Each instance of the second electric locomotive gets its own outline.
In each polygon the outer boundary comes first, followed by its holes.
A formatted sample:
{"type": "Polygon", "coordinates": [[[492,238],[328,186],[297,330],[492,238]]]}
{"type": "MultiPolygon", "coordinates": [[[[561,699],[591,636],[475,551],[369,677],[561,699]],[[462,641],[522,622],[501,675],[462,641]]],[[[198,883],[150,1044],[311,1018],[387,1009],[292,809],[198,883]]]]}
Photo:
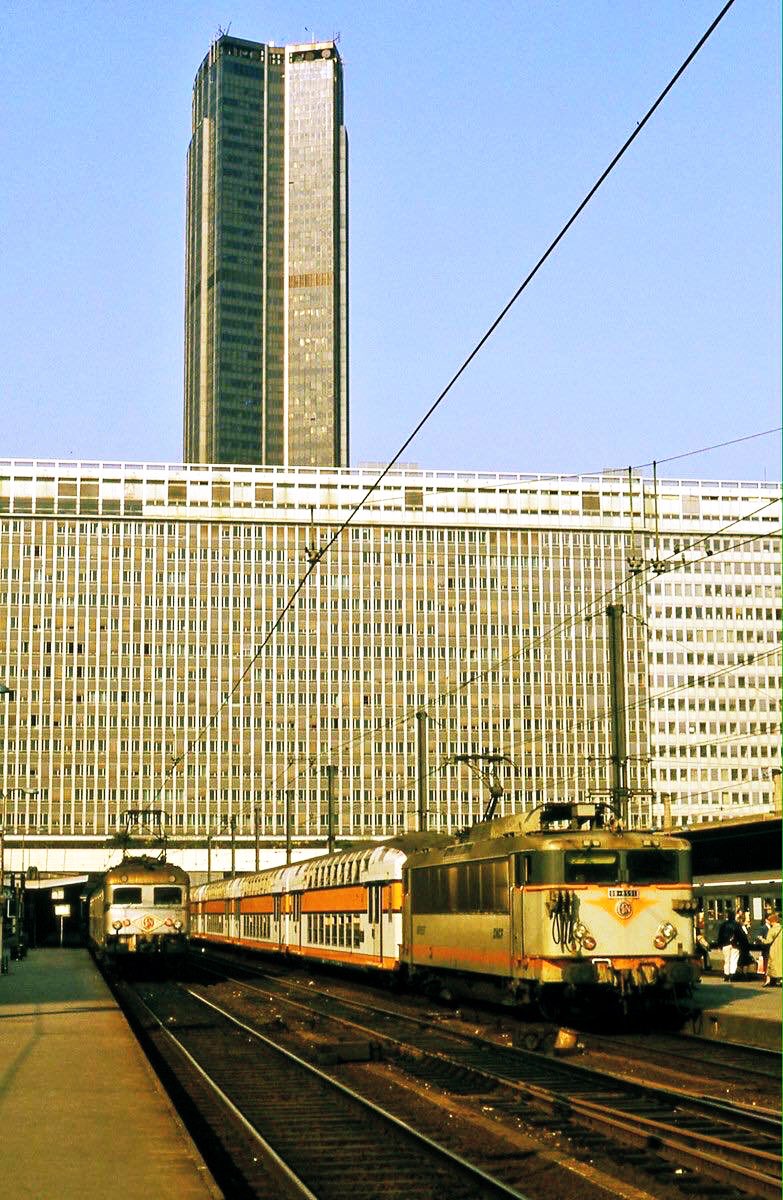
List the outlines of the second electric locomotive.
{"type": "Polygon", "coordinates": [[[187,946],[189,922],[189,878],[185,871],[161,859],[145,857],[127,858],[106,872],[98,888],[92,894],[89,901],[89,939],[96,956],[105,960],[117,960],[132,955],[175,955],[183,953],[187,946]]]}

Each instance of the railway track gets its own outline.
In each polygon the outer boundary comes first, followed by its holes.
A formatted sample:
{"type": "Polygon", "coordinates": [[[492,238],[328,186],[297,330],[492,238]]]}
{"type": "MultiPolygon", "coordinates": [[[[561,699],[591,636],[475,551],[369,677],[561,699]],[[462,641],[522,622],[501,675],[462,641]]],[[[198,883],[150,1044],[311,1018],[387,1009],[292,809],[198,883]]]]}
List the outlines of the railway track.
{"type": "Polygon", "coordinates": [[[589,1155],[600,1155],[629,1165],[660,1183],[672,1183],[692,1195],[779,1197],[781,1189],[780,1115],[681,1092],[673,1097],[665,1086],[653,1086],[532,1051],[504,1046],[480,1037],[444,1029],[442,1023],[403,1013],[377,1003],[361,1003],[264,971],[262,984],[246,977],[259,969],[235,966],[229,985],[243,989],[230,1000],[248,1015],[259,1003],[286,1006],[305,1022],[327,1021],[355,1036],[374,1039],[399,1070],[429,1086],[455,1095],[479,1095],[483,1106],[566,1137],[589,1155]]]}
{"type": "Polygon", "coordinates": [[[739,1076],[745,1085],[752,1084],[768,1093],[773,1092],[778,1099],[781,1073],[781,1056],[779,1052],[748,1046],[737,1046],[702,1038],[653,1034],[643,1037],[636,1035],[607,1035],[591,1033],[589,1039],[589,1051],[619,1057],[624,1055],[643,1070],[645,1064],[665,1065],[675,1071],[686,1075],[691,1079],[690,1090],[716,1080],[732,1084],[739,1076]]]}
{"type": "Polygon", "coordinates": [[[322,1200],[341,1200],[354,1195],[365,1200],[496,1200],[526,1200],[523,1193],[422,1135],[417,1130],[288,1051],[220,1005],[182,985],[118,985],[118,995],[143,1035],[198,1113],[199,1120],[221,1139],[222,1149],[215,1154],[232,1173],[225,1191],[234,1199],[277,1200],[283,1196],[322,1200]]]}

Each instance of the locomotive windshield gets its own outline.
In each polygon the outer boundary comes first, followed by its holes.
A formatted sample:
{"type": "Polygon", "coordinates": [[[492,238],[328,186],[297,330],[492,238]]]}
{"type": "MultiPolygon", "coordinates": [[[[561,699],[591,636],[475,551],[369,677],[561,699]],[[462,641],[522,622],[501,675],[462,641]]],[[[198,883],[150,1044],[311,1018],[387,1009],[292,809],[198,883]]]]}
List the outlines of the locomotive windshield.
{"type": "Polygon", "coordinates": [[[142,901],[142,889],[138,886],[117,886],[113,888],[112,899],[113,903],[118,904],[140,904],[142,901]]]}
{"type": "Polygon", "coordinates": [[[564,857],[564,882],[575,884],[611,884],[621,882],[636,884],[676,883],[688,878],[688,856],[677,851],[653,848],[643,848],[616,852],[597,849],[593,850],[566,851],[564,857]]]}
{"type": "Polygon", "coordinates": [[[154,889],[154,905],[158,906],[161,905],[169,906],[182,904],[182,889],[178,886],[156,886],[154,889]]]}
{"type": "Polygon", "coordinates": [[[677,851],[656,849],[643,849],[641,850],[628,850],[627,855],[627,875],[629,883],[677,883],[680,878],[680,862],[681,856],[677,851]]]}
{"type": "Polygon", "coordinates": [[[591,851],[567,851],[565,854],[564,883],[613,883],[619,881],[619,855],[613,852],[591,851]]]}

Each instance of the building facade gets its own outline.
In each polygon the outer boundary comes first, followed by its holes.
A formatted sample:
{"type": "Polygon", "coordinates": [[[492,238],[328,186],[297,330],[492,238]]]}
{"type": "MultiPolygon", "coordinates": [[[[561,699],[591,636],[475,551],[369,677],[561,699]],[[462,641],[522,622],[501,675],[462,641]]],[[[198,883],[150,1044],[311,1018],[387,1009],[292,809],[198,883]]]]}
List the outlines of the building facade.
{"type": "Polygon", "coordinates": [[[195,78],[187,176],[184,455],[187,462],[329,466],[348,465],[348,258],[347,138],[343,120],[342,64],[334,42],[275,47],[222,35],[211,47],[195,78]]]}
{"type": "Polygon", "coordinates": [[[185,865],[202,868],[208,838],[225,849],[232,829],[240,868],[252,867],[256,836],[266,852],[283,844],[286,807],[295,845],[321,845],[327,828],[326,767],[334,768],[339,838],[378,837],[412,826],[418,806],[417,711],[427,712],[427,821],[431,828],[458,829],[481,817],[487,798],[484,786],[455,755],[502,754],[503,813],[550,801],[606,796],[611,784],[611,699],[607,607],[622,604],[629,821],[635,825],[696,821],[769,809],[779,757],[780,500],[777,485],[728,483],[627,481],[614,476],[547,477],[396,470],[390,473],[326,553],[318,555],[376,479],[370,471],[26,461],[0,462],[0,678],[15,694],[1,700],[0,784],[7,855],[43,868],[82,869],[101,859],[128,809],[161,807],[172,837],[195,852],[185,865]]]}

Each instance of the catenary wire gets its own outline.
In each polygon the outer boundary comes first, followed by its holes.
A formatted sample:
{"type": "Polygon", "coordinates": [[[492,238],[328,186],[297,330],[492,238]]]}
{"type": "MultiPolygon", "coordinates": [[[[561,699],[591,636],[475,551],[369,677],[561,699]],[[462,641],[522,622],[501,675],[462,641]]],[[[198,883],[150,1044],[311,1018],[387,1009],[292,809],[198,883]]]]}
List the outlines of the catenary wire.
{"type": "Polygon", "coordinates": [[[660,465],[735,445],[762,437],[781,432],[783,426],[779,426],[770,429],[742,436],[694,450],[673,455],[637,465],[629,469],[633,470],[639,470],[656,465],[660,465]]]}

